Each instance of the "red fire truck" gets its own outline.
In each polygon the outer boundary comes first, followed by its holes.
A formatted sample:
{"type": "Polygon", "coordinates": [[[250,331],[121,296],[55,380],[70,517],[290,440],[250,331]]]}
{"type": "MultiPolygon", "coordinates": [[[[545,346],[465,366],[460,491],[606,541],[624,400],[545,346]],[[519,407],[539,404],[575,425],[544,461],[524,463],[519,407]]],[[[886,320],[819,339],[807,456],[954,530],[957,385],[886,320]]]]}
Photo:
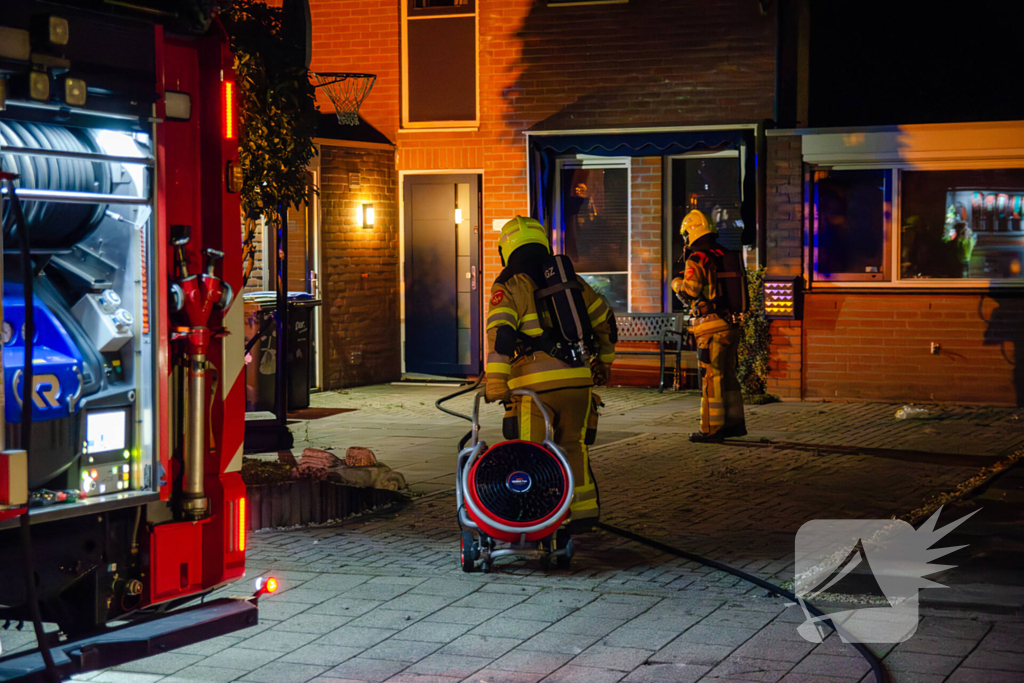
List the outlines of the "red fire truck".
{"type": "Polygon", "coordinates": [[[228,41],[207,0],[44,1],[6,2],[0,16],[0,169],[2,176],[4,442],[0,473],[0,626],[58,624],[60,631],[41,638],[37,651],[0,657],[0,680],[52,680],[158,653],[256,624],[258,595],[187,605],[203,594],[243,576],[245,568],[245,490],[240,474],[244,426],[243,342],[241,239],[238,193],[236,91],[228,41]]]}

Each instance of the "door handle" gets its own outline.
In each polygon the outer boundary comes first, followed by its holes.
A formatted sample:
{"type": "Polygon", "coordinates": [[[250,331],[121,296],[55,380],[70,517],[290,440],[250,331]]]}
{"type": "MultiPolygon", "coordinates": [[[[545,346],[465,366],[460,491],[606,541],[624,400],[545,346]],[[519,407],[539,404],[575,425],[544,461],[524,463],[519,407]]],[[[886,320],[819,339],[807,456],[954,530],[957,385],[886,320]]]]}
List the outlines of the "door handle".
{"type": "Polygon", "coordinates": [[[472,264],[471,269],[471,290],[474,291],[477,289],[476,266],[472,264]]]}

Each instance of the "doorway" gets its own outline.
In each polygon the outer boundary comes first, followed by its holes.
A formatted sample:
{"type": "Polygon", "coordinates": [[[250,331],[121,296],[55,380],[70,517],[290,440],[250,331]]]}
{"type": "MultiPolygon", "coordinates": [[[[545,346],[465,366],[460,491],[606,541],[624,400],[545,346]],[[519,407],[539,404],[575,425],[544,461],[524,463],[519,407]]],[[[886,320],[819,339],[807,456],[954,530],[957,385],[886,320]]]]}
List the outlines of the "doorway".
{"type": "Polygon", "coordinates": [[[480,223],[480,175],[428,174],[404,176],[405,306],[405,367],[407,373],[431,375],[470,375],[480,371],[480,290],[479,285],[480,223]]]}

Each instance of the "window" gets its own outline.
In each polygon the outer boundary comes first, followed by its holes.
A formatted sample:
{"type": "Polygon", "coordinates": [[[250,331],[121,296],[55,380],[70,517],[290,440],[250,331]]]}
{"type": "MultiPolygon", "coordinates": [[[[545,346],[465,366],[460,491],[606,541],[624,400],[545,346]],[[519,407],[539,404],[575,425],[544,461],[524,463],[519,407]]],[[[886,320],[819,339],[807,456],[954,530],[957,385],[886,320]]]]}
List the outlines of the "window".
{"type": "Polygon", "coordinates": [[[629,311],[630,237],[629,215],[630,207],[630,172],[629,159],[622,160],[610,159],[599,161],[560,160],[559,164],[558,203],[556,210],[558,228],[555,235],[555,251],[570,256],[578,274],[606,299],[615,312],[629,311]]]}
{"type": "Polygon", "coordinates": [[[403,81],[402,122],[403,128],[465,127],[479,125],[476,0],[408,0],[403,6],[402,67],[403,81]]]}
{"type": "Polygon", "coordinates": [[[679,229],[685,215],[692,210],[699,210],[715,222],[718,229],[718,242],[727,248],[744,253],[742,242],[743,222],[741,216],[741,169],[739,151],[709,154],[696,154],[670,158],[664,161],[670,165],[668,179],[670,190],[671,211],[665,241],[671,245],[671,260],[666,283],[667,300],[671,301],[672,311],[679,312],[689,309],[667,288],[672,278],[681,275],[683,268],[682,260],[684,245],[679,229]]]}
{"type": "Polygon", "coordinates": [[[815,280],[852,281],[884,281],[889,279],[889,257],[888,242],[892,189],[892,171],[883,169],[866,170],[814,170],[812,186],[814,207],[812,218],[813,239],[812,258],[815,280]]]}
{"type": "Polygon", "coordinates": [[[1024,169],[987,169],[981,170],[906,171],[901,172],[900,277],[906,279],[929,278],[1003,280],[1023,280],[1022,263],[1024,259],[1024,169]]]}

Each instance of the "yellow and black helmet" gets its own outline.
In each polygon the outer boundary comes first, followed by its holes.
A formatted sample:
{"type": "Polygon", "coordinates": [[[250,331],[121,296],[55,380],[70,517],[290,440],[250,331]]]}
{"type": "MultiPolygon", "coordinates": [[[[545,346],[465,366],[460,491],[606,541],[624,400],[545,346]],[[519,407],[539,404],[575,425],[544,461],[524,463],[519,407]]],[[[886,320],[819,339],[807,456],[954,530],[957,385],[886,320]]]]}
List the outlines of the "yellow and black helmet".
{"type": "Polygon", "coordinates": [[[550,252],[550,242],[545,228],[538,220],[528,217],[517,216],[505,224],[502,228],[498,243],[498,248],[504,265],[507,262],[512,253],[521,246],[528,244],[541,244],[550,252]]]}
{"type": "Polygon", "coordinates": [[[692,244],[701,237],[708,234],[718,234],[717,225],[711,222],[704,213],[698,210],[691,210],[683,219],[680,229],[680,233],[686,240],[688,244],[692,244]]]}

